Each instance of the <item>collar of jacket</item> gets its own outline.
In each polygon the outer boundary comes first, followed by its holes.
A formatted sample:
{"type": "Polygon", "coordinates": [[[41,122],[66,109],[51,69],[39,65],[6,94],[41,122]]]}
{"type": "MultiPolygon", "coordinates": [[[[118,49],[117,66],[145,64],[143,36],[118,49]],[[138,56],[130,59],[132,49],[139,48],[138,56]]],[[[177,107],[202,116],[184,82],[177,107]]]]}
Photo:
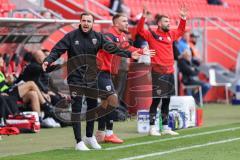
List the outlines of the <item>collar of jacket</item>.
{"type": "Polygon", "coordinates": [[[116,27],[112,26],[110,29],[110,32],[115,33],[117,35],[121,36],[123,32],[120,32],[116,27]]]}
{"type": "Polygon", "coordinates": [[[158,28],[154,31],[158,34],[164,35],[169,33],[169,30],[168,32],[164,32],[162,29],[158,28]]]}
{"type": "Polygon", "coordinates": [[[81,24],[79,24],[79,31],[84,35],[89,35],[92,31],[92,29],[91,29],[87,32],[83,32],[82,27],[81,29],[81,24]]]}

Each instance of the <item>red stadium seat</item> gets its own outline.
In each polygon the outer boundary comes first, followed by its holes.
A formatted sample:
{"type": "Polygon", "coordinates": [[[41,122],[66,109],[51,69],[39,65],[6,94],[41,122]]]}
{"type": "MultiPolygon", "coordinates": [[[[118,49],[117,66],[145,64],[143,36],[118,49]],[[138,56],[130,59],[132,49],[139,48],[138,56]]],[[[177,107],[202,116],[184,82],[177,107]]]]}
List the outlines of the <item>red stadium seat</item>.
{"type": "Polygon", "coordinates": [[[18,18],[23,18],[24,17],[23,13],[19,13],[17,12],[13,14],[13,17],[18,18]]]}
{"type": "Polygon", "coordinates": [[[9,11],[9,4],[7,3],[2,3],[1,6],[1,10],[4,11],[9,11]]]}

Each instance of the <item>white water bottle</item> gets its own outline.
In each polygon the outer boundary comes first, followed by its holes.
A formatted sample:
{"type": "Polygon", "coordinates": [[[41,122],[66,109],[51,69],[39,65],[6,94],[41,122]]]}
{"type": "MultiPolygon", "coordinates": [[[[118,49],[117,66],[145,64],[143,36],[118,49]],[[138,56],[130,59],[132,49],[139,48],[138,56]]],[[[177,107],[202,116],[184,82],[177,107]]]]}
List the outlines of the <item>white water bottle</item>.
{"type": "Polygon", "coordinates": [[[236,99],[239,100],[240,100],[240,80],[238,80],[236,86],[236,99]]]}

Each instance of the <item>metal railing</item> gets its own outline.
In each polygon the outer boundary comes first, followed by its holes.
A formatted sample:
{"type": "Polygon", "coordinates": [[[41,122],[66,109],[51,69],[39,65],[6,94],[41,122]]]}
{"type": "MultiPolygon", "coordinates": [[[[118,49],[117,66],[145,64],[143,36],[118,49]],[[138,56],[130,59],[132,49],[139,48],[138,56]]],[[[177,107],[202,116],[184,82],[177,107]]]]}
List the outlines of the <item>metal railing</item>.
{"type": "Polygon", "coordinates": [[[210,41],[208,41],[208,45],[212,47],[217,50],[217,51],[230,59],[235,62],[236,62],[236,57],[234,57],[230,55],[225,51],[220,48],[216,45],[210,41]]]}
{"type": "Polygon", "coordinates": [[[193,30],[194,28],[198,30],[203,31],[203,38],[202,36],[203,44],[203,58],[202,56],[203,62],[207,63],[208,59],[208,46],[210,46],[214,48],[222,54],[223,54],[234,61],[235,63],[236,59],[236,58],[230,55],[225,51],[221,51],[223,50],[219,48],[218,45],[220,45],[224,47],[229,50],[229,52],[233,53],[237,55],[238,55],[238,51],[230,46],[226,44],[219,39],[215,39],[215,41],[210,42],[208,39],[208,31],[210,27],[209,24],[213,25],[212,26],[212,28],[217,29],[221,31],[227,35],[229,39],[230,37],[240,42],[240,35],[238,35],[238,33],[240,34],[240,30],[230,24],[222,19],[218,17],[209,17],[205,18],[193,18],[189,20],[190,22],[190,26],[193,30]],[[231,31],[235,31],[237,34],[235,34],[231,31]]]}
{"type": "Polygon", "coordinates": [[[238,55],[238,51],[228,45],[225,44],[225,43],[218,39],[214,40],[229,50],[233,53],[237,55],[238,55]]]}
{"type": "Polygon", "coordinates": [[[64,5],[61,3],[55,0],[48,0],[50,1],[56,5],[71,13],[74,14],[80,14],[80,12],[77,12],[73,10],[65,5],[64,5]]]}
{"type": "MultiPolygon", "coordinates": [[[[5,22],[14,22],[12,23],[17,22],[15,23],[19,22],[28,23],[26,22],[33,23],[60,23],[71,24],[75,23],[79,24],[79,20],[75,20],[59,19],[44,19],[28,18],[1,18],[0,16],[0,23],[5,22]]],[[[100,24],[110,24],[113,22],[110,20],[97,20],[93,23],[100,24]]]]}
{"type": "Polygon", "coordinates": [[[206,21],[209,22],[217,27],[221,30],[223,31],[235,39],[239,41],[240,41],[240,37],[237,36],[229,31],[225,28],[223,27],[219,24],[214,21],[210,18],[206,18],[206,21]]]}
{"type": "Polygon", "coordinates": [[[235,31],[240,34],[240,30],[230,24],[222,19],[218,17],[217,19],[224,24],[229,28],[235,31]]]}

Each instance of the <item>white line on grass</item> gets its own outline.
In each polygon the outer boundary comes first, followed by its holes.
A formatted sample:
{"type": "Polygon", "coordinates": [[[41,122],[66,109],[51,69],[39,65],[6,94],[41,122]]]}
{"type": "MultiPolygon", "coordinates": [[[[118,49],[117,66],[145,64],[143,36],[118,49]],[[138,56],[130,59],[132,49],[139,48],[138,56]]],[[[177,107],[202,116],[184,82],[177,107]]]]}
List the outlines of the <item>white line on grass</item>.
{"type": "Polygon", "coordinates": [[[214,145],[220,144],[227,143],[240,140],[240,138],[232,138],[234,139],[229,139],[220,141],[216,141],[203,144],[188,146],[189,147],[178,148],[166,151],[161,152],[157,152],[149,154],[142,155],[138,156],[131,157],[120,159],[118,160],[133,160],[140,159],[148,157],[158,156],[172,153],[181,151],[190,150],[192,149],[204,147],[214,145]]]}
{"type": "Polygon", "coordinates": [[[240,128],[240,127],[237,127],[233,128],[223,129],[211,131],[198,133],[192,134],[181,136],[173,137],[164,139],[160,139],[151,141],[136,143],[132,144],[124,145],[113,147],[106,148],[105,150],[113,150],[125,148],[137,146],[142,145],[151,144],[161,142],[173,140],[187,138],[199,136],[211,134],[224,132],[229,131],[239,130],[240,128]]]}

